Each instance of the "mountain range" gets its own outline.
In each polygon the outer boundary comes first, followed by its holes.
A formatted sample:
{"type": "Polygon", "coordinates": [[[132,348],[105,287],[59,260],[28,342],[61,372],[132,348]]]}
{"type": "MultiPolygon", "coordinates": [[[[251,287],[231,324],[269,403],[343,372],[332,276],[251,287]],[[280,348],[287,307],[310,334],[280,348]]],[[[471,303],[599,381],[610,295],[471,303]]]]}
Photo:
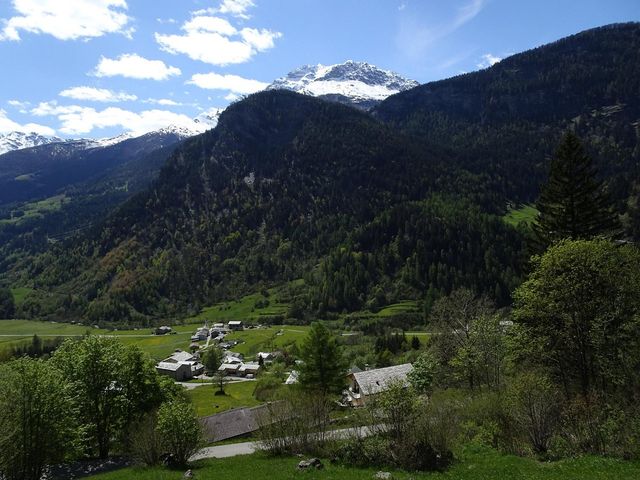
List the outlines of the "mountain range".
{"type": "MultiPolygon", "coordinates": [[[[285,89],[356,106],[366,109],[376,105],[389,96],[417,86],[418,82],[404,78],[396,73],[378,68],[365,62],[355,62],[350,60],[343,63],[327,66],[321,65],[303,66],[272,82],[266,89],[285,89]]],[[[55,136],[50,137],[31,132],[30,133],[14,131],[0,135],[0,155],[11,151],[55,143],[73,143],[76,148],[96,148],[108,146],[133,137],[130,133],[124,133],[116,137],[100,139],[63,139],[55,136]]],[[[170,132],[184,138],[197,135],[208,129],[215,127],[222,108],[211,108],[193,119],[193,127],[175,126],[170,125],[155,132],[149,132],[162,135],[170,132]]]]}
{"type": "Polygon", "coordinates": [[[81,235],[34,250],[26,239],[38,235],[37,230],[15,220],[0,232],[1,258],[6,281],[33,289],[21,313],[58,319],[87,318],[96,323],[149,323],[155,319],[197,312],[201,306],[297,280],[289,295],[290,317],[331,317],[341,313],[377,308],[404,299],[415,299],[426,311],[435,298],[463,285],[490,296],[498,305],[507,305],[524,269],[526,227],[514,228],[501,219],[508,206],[534,201],[545,178],[549,158],[564,130],[572,129],[580,136],[596,162],[633,240],[640,224],[638,170],[640,163],[640,24],[630,23],[593,29],[508,58],[490,68],[441,81],[410,87],[407,81],[394,83],[387,71],[380,78],[379,87],[398,93],[365,105],[350,87],[366,85],[374,76],[367,65],[348,62],[340,68],[305,67],[276,82],[285,88],[270,88],[234,103],[220,114],[216,128],[163,149],[129,156],[126,178],[134,179],[139,165],[162,165],[158,178],[153,177],[122,205],[108,204],[81,235]],[[343,90],[327,97],[325,88],[336,76],[349,79],[343,90]],[[354,93],[355,105],[343,105],[340,95],[354,93]],[[344,73],[356,65],[364,76],[344,73]]]}

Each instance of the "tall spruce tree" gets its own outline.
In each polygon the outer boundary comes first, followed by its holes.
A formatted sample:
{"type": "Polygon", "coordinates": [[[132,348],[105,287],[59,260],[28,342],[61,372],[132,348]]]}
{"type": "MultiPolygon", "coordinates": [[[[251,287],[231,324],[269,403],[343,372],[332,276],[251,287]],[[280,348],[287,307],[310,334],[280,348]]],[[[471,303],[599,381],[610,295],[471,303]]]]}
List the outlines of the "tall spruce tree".
{"type": "Polygon", "coordinates": [[[304,388],[324,395],[329,394],[337,394],[341,392],[346,382],[345,376],[346,370],[342,354],[334,336],[330,332],[321,322],[314,322],[308,334],[303,343],[300,356],[303,362],[300,366],[299,382],[304,388]]]}
{"type": "Polygon", "coordinates": [[[540,213],[536,221],[533,225],[538,249],[543,250],[553,243],[562,239],[591,239],[597,237],[612,238],[620,232],[619,222],[609,199],[597,177],[596,170],[591,159],[586,153],[580,140],[575,134],[568,132],[564,136],[552,160],[548,182],[543,188],[536,206],[540,213]]]}

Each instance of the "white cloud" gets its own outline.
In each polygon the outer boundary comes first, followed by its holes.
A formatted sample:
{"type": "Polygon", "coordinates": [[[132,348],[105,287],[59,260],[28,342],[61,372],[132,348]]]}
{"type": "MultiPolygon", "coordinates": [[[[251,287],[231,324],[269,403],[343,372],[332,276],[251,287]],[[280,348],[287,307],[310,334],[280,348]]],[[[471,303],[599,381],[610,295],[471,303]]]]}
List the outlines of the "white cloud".
{"type": "Polygon", "coordinates": [[[269,84],[251,79],[247,79],[233,74],[222,75],[214,73],[208,73],[206,74],[194,74],[188,83],[193,84],[203,89],[220,90],[226,90],[236,94],[250,94],[265,89],[269,84]]]}
{"type": "Polygon", "coordinates": [[[17,131],[27,133],[36,133],[41,135],[52,136],[55,134],[55,130],[47,126],[34,123],[20,124],[12,120],[7,117],[6,111],[0,109],[0,133],[8,133],[13,131],[17,131]]]}
{"type": "Polygon", "coordinates": [[[483,69],[483,68],[487,68],[494,65],[502,60],[502,58],[488,53],[483,55],[482,54],[481,60],[477,65],[477,67],[483,69]]]}
{"type": "Polygon", "coordinates": [[[165,110],[152,109],[139,112],[134,112],[116,107],[109,107],[102,110],[75,105],[61,106],[54,102],[44,102],[32,110],[32,114],[39,116],[55,116],[61,123],[60,132],[72,136],[85,135],[96,129],[119,127],[136,135],[140,135],[171,125],[179,126],[197,130],[201,129],[201,126],[188,116],[165,110]]]}
{"type": "Polygon", "coordinates": [[[183,104],[179,102],[177,102],[171,99],[162,98],[160,99],[149,98],[149,99],[143,101],[144,103],[155,104],[165,106],[182,106],[183,104]]]}
{"type": "Polygon", "coordinates": [[[458,28],[474,18],[474,17],[478,15],[485,5],[487,0],[471,0],[470,2],[458,8],[457,14],[452,23],[450,27],[452,31],[458,28]]]}
{"type": "Polygon", "coordinates": [[[126,27],[131,18],[126,15],[127,4],[125,0],[12,0],[13,8],[18,15],[4,20],[4,26],[0,34],[0,40],[20,40],[20,31],[38,34],[47,34],[61,40],[89,39],[102,36],[109,33],[120,33],[130,37],[134,29],[126,27]]]}
{"type": "Polygon", "coordinates": [[[98,64],[93,73],[96,77],[102,77],[121,76],[129,78],[140,79],[165,80],[172,76],[176,76],[181,75],[181,71],[178,67],[168,66],[161,60],[150,60],[135,54],[123,54],[116,59],[112,59],[102,56],[98,64]]]}
{"type": "Polygon", "coordinates": [[[223,98],[228,101],[231,102],[238,100],[240,97],[241,99],[240,95],[231,92],[226,95],[223,98]]]}
{"type": "Polygon", "coordinates": [[[280,32],[275,32],[265,29],[244,28],[239,32],[244,41],[250,45],[258,52],[264,51],[274,47],[274,40],[281,37],[280,32]]]}
{"type": "Polygon", "coordinates": [[[156,33],[155,38],[161,49],[173,54],[184,54],[192,59],[219,66],[243,63],[249,60],[258,53],[273,48],[276,39],[282,37],[281,33],[266,29],[244,28],[238,31],[228,20],[218,17],[204,14],[200,11],[182,26],[183,34],[164,34],[156,33]]]}
{"type": "Polygon", "coordinates": [[[121,92],[114,92],[110,90],[85,86],[80,86],[63,90],[59,94],[60,96],[79,100],[83,100],[99,102],[114,102],[133,101],[137,100],[137,96],[121,92]]]}
{"type": "Polygon", "coordinates": [[[11,100],[10,99],[7,103],[11,106],[17,109],[18,109],[19,112],[24,114],[27,113],[27,109],[30,107],[31,103],[27,101],[11,100]]]}
{"type": "Polygon", "coordinates": [[[237,32],[236,28],[231,25],[227,20],[222,18],[209,16],[195,16],[184,24],[183,29],[188,32],[196,32],[200,31],[205,32],[218,33],[226,36],[235,35],[237,32]]]}
{"type": "Polygon", "coordinates": [[[247,10],[255,6],[253,0],[223,0],[218,10],[221,14],[229,14],[241,18],[246,19],[251,18],[246,14],[247,10]]]}

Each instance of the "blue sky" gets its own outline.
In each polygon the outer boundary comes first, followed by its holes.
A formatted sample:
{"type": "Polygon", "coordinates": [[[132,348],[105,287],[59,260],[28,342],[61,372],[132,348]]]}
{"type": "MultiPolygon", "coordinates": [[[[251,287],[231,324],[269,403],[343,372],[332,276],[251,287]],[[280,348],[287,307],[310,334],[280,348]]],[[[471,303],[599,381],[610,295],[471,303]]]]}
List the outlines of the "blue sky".
{"type": "Polygon", "coordinates": [[[423,83],[482,68],[504,57],[592,27],[616,22],[640,21],[640,0],[261,0],[0,0],[0,60],[3,70],[0,98],[0,134],[15,129],[65,137],[106,137],[126,131],[141,133],[174,123],[189,126],[192,118],[206,110],[225,106],[234,99],[260,89],[278,77],[303,64],[335,64],[349,59],[366,61],[423,83]]]}

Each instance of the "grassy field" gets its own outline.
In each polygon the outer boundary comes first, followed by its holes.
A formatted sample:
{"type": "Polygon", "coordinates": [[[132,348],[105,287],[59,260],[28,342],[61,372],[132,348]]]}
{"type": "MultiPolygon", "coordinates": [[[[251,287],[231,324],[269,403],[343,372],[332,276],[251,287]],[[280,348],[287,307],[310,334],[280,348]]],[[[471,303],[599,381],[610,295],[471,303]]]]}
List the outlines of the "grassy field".
{"type": "Polygon", "coordinates": [[[214,395],[218,388],[215,384],[208,384],[192,389],[187,390],[187,394],[195,406],[198,416],[206,416],[226,411],[233,408],[257,406],[261,403],[252,396],[257,382],[249,381],[230,383],[225,386],[225,391],[226,395],[214,395]]]}
{"type": "Polygon", "coordinates": [[[34,291],[33,290],[33,289],[26,287],[19,287],[15,288],[12,288],[11,291],[13,295],[16,306],[21,306],[25,299],[27,295],[34,291]]]}
{"type": "MultiPolygon", "coordinates": [[[[20,209],[24,214],[21,216],[16,216],[10,219],[4,219],[0,220],[0,224],[6,223],[7,224],[14,223],[16,224],[31,218],[41,217],[50,212],[59,210],[66,201],[66,197],[63,193],[40,201],[32,202],[21,205],[20,209]]],[[[22,175],[24,176],[17,177],[16,180],[29,180],[28,176],[22,175]]]]}
{"type": "Polygon", "coordinates": [[[389,305],[383,308],[376,313],[375,316],[380,317],[387,317],[403,313],[416,312],[418,309],[416,300],[404,300],[399,302],[389,305]]]}
{"type": "Polygon", "coordinates": [[[231,349],[235,352],[241,353],[246,356],[252,356],[261,351],[271,351],[291,345],[295,343],[299,345],[309,331],[310,326],[276,326],[266,328],[252,329],[231,333],[225,337],[225,341],[232,340],[238,340],[243,342],[231,349]]]}
{"type": "Polygon", "coordinates": [[[245,296],[236,301],[231,301],[217,304],[204,308],[198,315],[185,319],[185,323],[200,322],[206,320],[210,322],[227,322],[231,320],[249,320],[259,322],[261,317],[266,317],[285,314],[289,304],[277,302],[278,289],[269,289],[270,296],[265,298],[262,294],[258,293],[245,296]],[[269,300],[269,305],[262,308],[256,308],[256,302],[269,300]]]}
{"type": "Polygon", "coordinates": [[[80,336],[88,334],[116,336],[125,344],[137,344],[154,359],[159,360],[168,356],[177,348],[188,349],[190,342],[190,337],[195,329],[195,325],[181,325],[174,328],[178,333],[174,335],[155,336],[150,333],[152,329],[110,331],[66,323],[58,323],[27,320],[0,320],[0,351],[30,341],[34,333],[44,338],[53,337],[69,337],[80,336]]]}
{"type": "Polygon", "coordinates": [[[515,209],[511,209],[503,218],[505,222],[515,227],[516,226],[521,223],[529,224],[533,222],[538,214],[538,210],[532,205],[524,205],[519,208],[515,209]]]}
{"type": "MultiPolygon", "coordinates": [[[[410,473],[390,470],[394,479],[401,480],[418,479],[439,480],[597,480],[637,480],[640,476],[640,463],[596,457],[584,457],[548,463],[542,463],[535,460],[500,454],[493,450],[482,447],[469,447],[459,455],[459,459],[450,469],[443,473],[410,473]]],[[[194,478],[201,480],[233,480],[243,478],[249,478],[253,480],[283,480],[303,478],[307,479],[338,480],[370,480],[378,469],[374,468],[366,469],[338,466],[325,461],[325,469],[317,471],[297,472],[296,466],[300,459],[289,457],[270,458],[260,453],[247,456],[205,460],[193,464],[194,478]]],[[[158,467],[156,468],[132,468],[90,477],[97,480],[180,480],[185,472],[158,467]]]]}
{"type": "MultiPolygon", "coordinates": [[[[87,326],[74,325],[67,323],[57,323],[28,320],[0,320],[0,351],[30,341],[34,334],[44,337],[64,337],[81,336],[87,333],[114,336],[125,344],[135,344],[139,346],[153,358],[159,360],[165,358],[177,349],[187,350],[190,344],[190,338],[198,324],[180,325],[172,327],[177,334],[159,336],[151,335],[151,328],[135,330],[122,330],[112,331],[97,329],[87,326]]],[[[252,356],[261,351],[278,349],[301,341],[307,334],[309,326],[278,326],[261,329],[252,329],[230,334],[227,338],[231,340],[239,340],[243,341],[232,350],[248,356],[252,356]]]]}

